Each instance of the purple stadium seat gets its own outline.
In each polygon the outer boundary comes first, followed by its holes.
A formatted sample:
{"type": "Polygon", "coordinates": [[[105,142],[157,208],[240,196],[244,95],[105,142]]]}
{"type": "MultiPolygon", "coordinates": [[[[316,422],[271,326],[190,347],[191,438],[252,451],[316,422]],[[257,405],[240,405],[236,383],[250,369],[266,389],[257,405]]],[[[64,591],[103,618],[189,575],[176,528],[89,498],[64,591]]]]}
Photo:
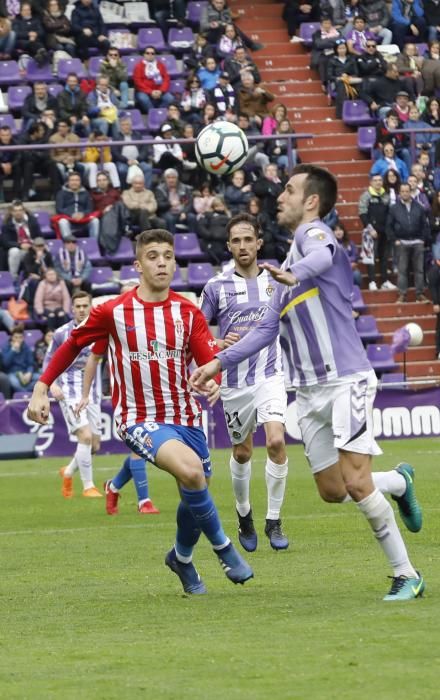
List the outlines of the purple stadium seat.
{"type": "Polygon", "coordinates": [[[369,344],[366,349],[368,358],[374,370],[379,373],[396,370],[398,366],[393,357],[390,344],[369,344]]]}
{"type": "Polygon", "coordinates": [[[80,80],[88,76],[83,65],[80,59],[76,58],[71,58],[69,59],[61,59],[58,64],[58,71],[57,75],[59,80],[65,82],[69,73],[75,73],[80,80]]]}
{"type": "Polygon", "coordinates": [[[91,238],[85,237],[87,238],[78,238],[78,244],[86,254],[93,266],[94,265],[102,265],[105,261],[100,252],[97,239],[91,238]]]}
{"type": "Polygon", "coordinates": [[[182,94],[185,88],[185,80],[181,79],[175,79],[170,81],[170,91],[172,94],[180,97],[182,94]]]}
{"type": "Polygon", "coordinates": [[[201,16],[204,9],[208,4],[207,0],[201,0],[193,1],[195,0],[190,0],[187,5],[187,21],[190,26],[197,29],[199,28],[201,16]]]}
{"type": "Polygon", "coordinates": [[[4,347],[8,344],[10,336],[8,332],[4,331],[0,331],[0,349],[4,347]]]}
{"type": "Polygon", "coordinates": [[[163,34],[161,29],[157,27],[145,27],[141,29],[140,28],[137,39],[137,48],[142,54],[146,47],[150,46],[154,47],[157,52],[164,51],[168,48],[165,42],[163,34]]]}
{"type": "Polygon", "coordinates": [[[300,38],[303,40],[303,45],[306,47],[312,47],[312,39],[313,35],[320,27],[320,22],[305,22],[300,24],[299,33],[300,38]]]}
{"type": "Polygon", "coordinates": [[[404,373],[396,373],[392,372],[382,375],[381,380],[380,388],[383,390],[406,390],[406,381],[404,373]],[[397,383],[397,387],[393,385],[397,383]],[[389,386],[391,383],[393,386],[389,386]]]}
{"type": "Polygon", "coordinates": [[[142,59],[143,58],[139,55],[126,55],[128,56],[123,56],[121,57],[122,61],[125,65],[127,67],[127,71],[130,79],[133,75],[134,68],[142,59]]]}
{"type": "Polygon", "coordinates": [[[38,341],[42,339],[43,335],[42,331],[39,329],[30,329],[24,331],[24,339],[26,343],[27,343],[29,347],[33,348],[38,341]]]}
{"type": "Polygon", "coordinates": [[[21,83],[22,79],[19,72],[18,63],[15,61],[0,61],[0,85],[5,85],[9,86],[12,84],[17,84],[21,83]]]}
{"type": "Polygon", "coordinates": [[[357,330],[362,341],[369,342],[373,342],[379,340],[382,336],[378,329],[376,319],[373,315],[360,315],[356,321],[357,330]]]}
{"type": "Polygon", "coordinates": [[[12,112],[21,111],[24,103],[25,98],[32,92],[32,88],[30,86],[22,85],[20,86],[13,86],[9,87],[7,92],[8,96],[8,109],[12,112]]]}
{"type": "Polygon", "coordinates": [[[123,115],[131,117],[133,131],[134,130],[142,132],[147,132],[147,127],[144,120],[140,110],[136,109],[129,110],[124,110],[119,116],[120,119],[123,115]]]}
{"type": "Polygon", "coordinates": [[[165,122],[167,115],[167,108],[150,108],[147,117],[147,127],[149,131],[153,133],[158,132],[161,126],[165,122]]]}
{"type": "Polygon", "coordinates": [[[54,258],[58,255],[60,250],[63,246],[63,244],[62,240],[56,238],[54,239],[47,239],[46,244],[48,249],[51,253],[53,258],[54,258]]]}
{"type": "Polygon", "coordinates": [[[188,263],[188,288],[195,290],[201,290],[210,279],[215,276],[215,271],[211,263],[207,262],[202,262],[198,263],[188,263]]]}
{"type": "Polygon", "coordinates": [[[101,64],[105,57],[101,56],[94,56],[89,59],[89,62],[88,69],[90,77],[96,79],[97,76],[100,72],[100,68],[101,64]]]}
{"type": "Polygon", "coordinates": [[[173,52],[179,54],[191,48],[193,44],[194,40],[194,35],[192,29],[189,27],[184,27],[180,28],[170,28],[167,40],[169,45],[173,52]]]}
{"type": "Polygon", "coordinates": [[[376,118],[371,116],[367,103],[362,100],[345,100],[343,103],[343,112],[342,119],[345,124],[356,128],[360,126],[368,126],[376,124],[377,120],[376,118]]]}
{"type": "Polygon", "coordinates": [[[58,96],[60,92],[64,89],[64,86],[59,83],[52,83],[48,85],[48,92],[51,96],[56,97],[58,96]]]}
{"type": "Polygon", "coordinates": [[[120,270],[120,282],[134,281],[133,280],[139,281],[139,273],[135,269],[133,265],[123,265],[120,270]]]}
{"type": "Polygon", "coordinates": [[[183,291],[187,290],[188,286],[186,282],[184,281],[180,267],[176,266],[176,270],[170,285],[173,290],[177,292],[183,291]]]}
{"type": "Polygon", "coordinates": [[[111,267],[97,267],[92,269],[89,281],[92,286],[92,295],[97,296],[103,294],[117,294],[120,290],[119,284],[114,281],[114,273],[111,267]]]}
{"type": "Polygon", "coordinates": [[[366,309],[366,305],[363,299],[360,289],[357,285],[353,286],[352,304],[352,308],[357,311],[362,311],[366,309]]]}
{"type": "Polygon", "coordinates": [[[9,271],[0,271],[0,299],[7,299],[11,297],[15,296],[15,291],[14,282],[12,276],[9,271]]]}
{"type": "Polygon", "coordinates": [[[374,146],[376,139],[376,131],[375,127],[369,126],[361,126],[358,130],[358,134],[357,139],[358,147],[361,151],[365,151],[371,154],[371,151],[374,146]]]}
{"type": "Polygon", "coordinates": [[[48,63],[40,67],[33,59],[30,59],[27,64],[26,69],[26,80],[30,82],[42,81],[45,82],[51,82],[55,81],[55,77],[52,71],[51,65],[48,63]]]}
{"type": "Polygon", "coordinates": [[[164,54],[160,56],[159,55],[158,60],[164,64],[167,69],[169,75],[171,79],[182,77],[182,73],[178,68],[175,56],[170,54],[164,54]]]}
{"type": "Polygon", "coordinates": [[[10,127],[11,130],[13,134],[17,134],[17,129],[14,118],[11,114],[1,114],[0,117],[0,127],[6,126],[10,127]]]}
{"type": "Polygon", "coordinates": [[[195,233],[176,233],[174,236],[174,244],[175,256],[177,260],[188,261],[206,260],[206,256],[201,249],[198,237],[195,233]]]}
{"type": "Polygon", "coordinates": [[[122,237],[118,250],[114,253],[106,255],[106,258],[109,263],[127,264],[132,263],[134,258],[133,243],[127,238],[122,237]]]}
{"type": "Polygon", "coordinates": [[[41,231],[44,237],[49,238],[54,238],[55,234],[54,230],[52,228],[50,221],[50,214],[46,211],[35,211],[33,213],[38,222],[40,226],[41,231]]]}

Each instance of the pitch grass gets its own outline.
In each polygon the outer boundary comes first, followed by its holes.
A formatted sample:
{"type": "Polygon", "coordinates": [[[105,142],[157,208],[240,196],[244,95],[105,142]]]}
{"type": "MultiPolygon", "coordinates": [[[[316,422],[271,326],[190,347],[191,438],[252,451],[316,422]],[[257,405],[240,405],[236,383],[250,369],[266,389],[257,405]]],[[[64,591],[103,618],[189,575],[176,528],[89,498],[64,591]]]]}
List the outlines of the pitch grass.
{"type": "MultiPolygon", "coordinates": [[[[161,516],[138,516],[132,485],[126,486],[118,518],[105,516],[103,500],[83,500],[78,493],[71,502],[60,498],[58,469],[63,459],[0,462],[0,699],[110,700],[147,698],[209,700],[329,699],[348,700],[411,698],[439,698],[440,627],[439,582],[439,440],[417,440],[385,443],[386,456],[376,460],[382,470],[406,458],[416,466],[418,495],[424,506],[424,529],[419,535],[404,533],[414,561],[426,576],[427,590],[424,599],[402,604],[381,602],[389,586],[387,565],[367,526],[353,505],[330,505],[319,502],[301,448],[289,448],[291,469],[283,521],[292,543],[287,553],[272,552],[264,535],[265,497],[262,449],[255,452],[252,500],[260,539],[257,552],[248,556],[255,569],[255,579],[242,587],[229,583],[205,541],[199,546],[196,561],[210,593],[198,598],[183,597],[178,579],[163,565],[164,556],[173,541],[176,492],[172,478],[150,468],[151,495],[161,510],[161,516]]],[[[211,486],[228,532],[236,539],[236,524],[228,470],[229,451],[214,451],[215,477],[211,486]]],[[[114,473],[120,462],[120,456],[95,459],[96,484],[114,473]]]]}

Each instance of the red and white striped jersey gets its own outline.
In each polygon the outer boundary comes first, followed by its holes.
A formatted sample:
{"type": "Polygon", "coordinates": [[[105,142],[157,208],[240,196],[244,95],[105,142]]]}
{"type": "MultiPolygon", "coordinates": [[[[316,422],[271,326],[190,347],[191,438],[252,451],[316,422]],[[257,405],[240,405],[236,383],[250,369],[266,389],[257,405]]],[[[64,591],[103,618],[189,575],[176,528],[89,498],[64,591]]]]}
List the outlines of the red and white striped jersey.
{"type": "Polygon", "coordinates": [[[199,366],[209,361],[214,357],[217,347],[202,313],[193,303],[172,291],[164,302],[144,302],[139,298],[135,289],[93,308],[88,319],[74,329],[68,340],[58,349],[41,378],[44,383],[50,385],[64,369],[64,365],[85,346],[95,343],[93,350],[96,354],[104,354],[108,346],[109,355],[113,406],[116,424],[120,431],[131,425],[147,421],[168,423],[197,427],[201,425],[201,406],[193,396],[189,383],[189,365],[193,358],[199,366]]]}

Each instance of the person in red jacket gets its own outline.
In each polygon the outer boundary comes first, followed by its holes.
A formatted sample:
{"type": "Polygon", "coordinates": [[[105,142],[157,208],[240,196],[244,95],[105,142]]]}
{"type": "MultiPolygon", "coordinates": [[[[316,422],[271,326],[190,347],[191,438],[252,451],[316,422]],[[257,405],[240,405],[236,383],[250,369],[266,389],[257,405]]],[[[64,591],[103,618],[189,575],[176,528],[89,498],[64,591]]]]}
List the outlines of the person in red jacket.
{"type": "Polygon", "coordinates": [[[141,111],[147,114],[150,108],[164,107],[168,106],[174,99],[173,95],[169,92],[170,82],[170,78],[167,70],[163,63],[157,60],[154,47],[149,46],[144,49],[143,59],[135,66],[133,77],[136,101],[141,111]]]}

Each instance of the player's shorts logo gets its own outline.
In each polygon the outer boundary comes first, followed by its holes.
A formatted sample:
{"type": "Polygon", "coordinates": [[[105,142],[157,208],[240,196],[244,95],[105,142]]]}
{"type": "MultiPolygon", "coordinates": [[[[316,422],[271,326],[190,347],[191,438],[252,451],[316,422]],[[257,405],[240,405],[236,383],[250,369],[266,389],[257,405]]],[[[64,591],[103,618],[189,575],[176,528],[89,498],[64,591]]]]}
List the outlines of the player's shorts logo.
{"type": "Polygon", "coordinates": [[[241,433],[237,431],[234,430],[232,434],[233,438],[238,439],[242,438],[241,437],[241,433]]]}

